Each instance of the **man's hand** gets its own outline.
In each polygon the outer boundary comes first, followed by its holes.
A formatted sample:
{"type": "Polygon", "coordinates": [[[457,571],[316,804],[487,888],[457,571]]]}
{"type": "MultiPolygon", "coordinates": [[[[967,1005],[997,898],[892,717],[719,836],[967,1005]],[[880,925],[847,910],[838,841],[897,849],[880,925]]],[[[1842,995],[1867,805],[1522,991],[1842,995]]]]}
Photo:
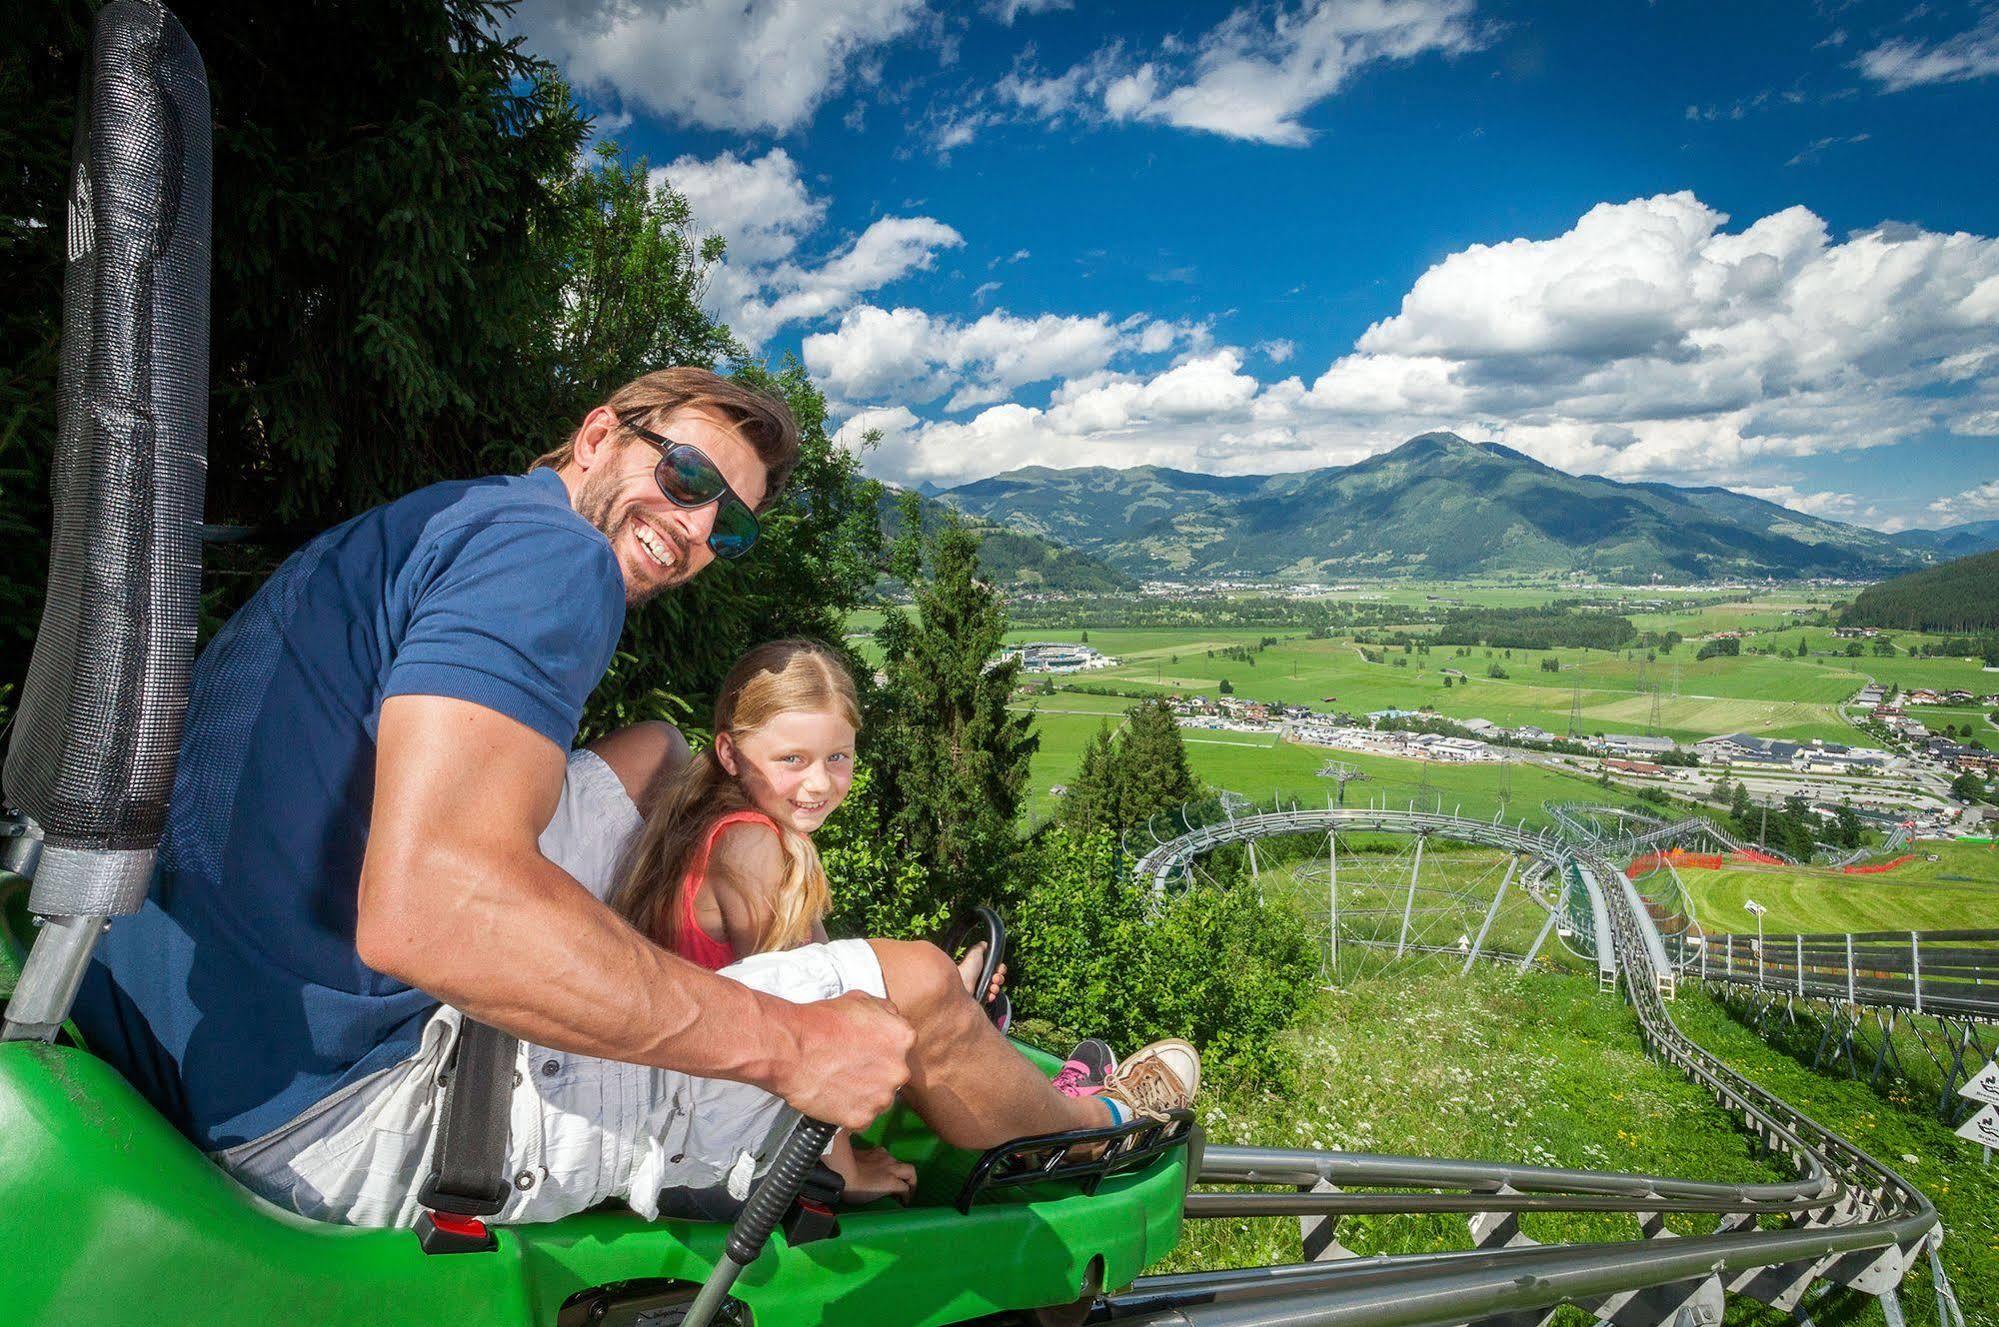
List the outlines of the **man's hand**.
{"type": "Polygon", "coordinates": [[[851,1130],[863,1130],[888,1109],[910,1074],[908,1057],[916,1039],[913,1029],[888,1002],[860,992],[849,992],[834,999],[790,1006],[788,1021],[797,1040],[797,1052],[778,1065],[770,1090],[808,1117],[851,1130]]]}

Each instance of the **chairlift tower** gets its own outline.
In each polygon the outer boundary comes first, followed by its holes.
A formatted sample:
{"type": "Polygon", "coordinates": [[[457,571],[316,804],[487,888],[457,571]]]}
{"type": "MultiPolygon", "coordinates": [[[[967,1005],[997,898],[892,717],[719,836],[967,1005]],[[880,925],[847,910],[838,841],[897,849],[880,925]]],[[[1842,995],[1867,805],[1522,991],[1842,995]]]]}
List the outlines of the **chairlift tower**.
{"type": "Polygon", "coordinates": [[[1354,781],[1368,781],[1368,776],[1365,771],[1350,763],[1336,760],[1328,759],[1317,773],[1317,777],[1336,780],[1338,785],[1338,804],[1343,807],[1345,803],[1347,783],[1354,781]]]}
{"type": "Polygon", "coordinates": [[[1582,728],[1581,713],[1581,689],[1579,685],[1572,690],[1572,698],[1568,723],[1567,736],[1572,740],[1578,737],[1582,728]]]}

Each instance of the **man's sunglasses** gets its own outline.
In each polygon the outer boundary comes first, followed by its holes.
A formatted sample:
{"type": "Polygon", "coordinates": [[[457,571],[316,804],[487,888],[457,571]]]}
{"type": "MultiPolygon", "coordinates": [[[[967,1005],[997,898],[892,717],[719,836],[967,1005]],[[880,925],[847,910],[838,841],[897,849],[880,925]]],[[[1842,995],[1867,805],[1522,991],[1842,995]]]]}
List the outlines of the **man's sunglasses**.
{"type": "Polygon", "coordinates": [[[759,538],[760,525],[752,509],[740,499],[709,456],[696,447],[669,439],[638,424],[635,418],[619,418],[621,425],[662,452],[654,473],[662,494],[677,506],[690,509],[719,502],[712,530],[706,542],[717,556],[726,560],[734,560],[747,554],[759,538]]]}

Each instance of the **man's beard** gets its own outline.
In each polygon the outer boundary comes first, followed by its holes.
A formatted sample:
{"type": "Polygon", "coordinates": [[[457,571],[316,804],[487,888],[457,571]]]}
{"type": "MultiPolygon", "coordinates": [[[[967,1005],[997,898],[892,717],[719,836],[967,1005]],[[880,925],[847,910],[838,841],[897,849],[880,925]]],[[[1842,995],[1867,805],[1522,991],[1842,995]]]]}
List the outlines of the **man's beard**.
{"type": "MultiPolygon", "coordinates": [[[[620,484],[610,475],[600,471],[587,477],[576,495],[576,511],[605,536],[616,554],[635,521],[627,505],[620,501],[620,484]]],[[[655,524],[651,531],[669,545],[674,556],[674,566],[668,580],[639,586],[626,581],[627,607],[637,607],[666,590],[684,584],[690,579],[690,550],[685,541],[655,524]]],[[[650,558],[642,549],[638,556],[650,558]]]]}

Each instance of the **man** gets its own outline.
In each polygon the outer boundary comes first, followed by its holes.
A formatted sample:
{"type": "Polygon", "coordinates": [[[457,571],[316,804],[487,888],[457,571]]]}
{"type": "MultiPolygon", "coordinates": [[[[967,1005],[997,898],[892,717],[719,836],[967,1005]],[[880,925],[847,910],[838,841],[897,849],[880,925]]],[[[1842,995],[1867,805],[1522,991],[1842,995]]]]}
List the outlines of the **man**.
{"type": "Polygon", "coordinates": [[[500,1220],[547,1220],[620,1196],[650,1215],[661,1189],[741,1188],[779,1099],[842,1127],[864,1127],[902,1091],[945,1140],[971,1148],[1185,1102],[1197,1084],[1198,1063],[1176,1047],[1119,1070],[1117,1104],[1058,1092],[987,1025],[948,958],[932,946],[847,940],[762,957],[718,977],[665,953],[621,921],[544,851],[565,824],[567,754],[588,695],[608,667],[627,608],[694,577],[720,553],[741,556],[797,460],[797,430],[782,402],[699,369],[654,372],[621,388],[530,474],[431,486],[333,528],[292,556],[198,660],[160,872],[144,911],[107,934],[77,1009],[87,1037],[187,1134],[261,1194],[313,1217],[372,1225],[408,1222],[437,1122],[436,1081],[463,1013],[521,1037],[508,1166],[516,1190],[500,1220]]]}

